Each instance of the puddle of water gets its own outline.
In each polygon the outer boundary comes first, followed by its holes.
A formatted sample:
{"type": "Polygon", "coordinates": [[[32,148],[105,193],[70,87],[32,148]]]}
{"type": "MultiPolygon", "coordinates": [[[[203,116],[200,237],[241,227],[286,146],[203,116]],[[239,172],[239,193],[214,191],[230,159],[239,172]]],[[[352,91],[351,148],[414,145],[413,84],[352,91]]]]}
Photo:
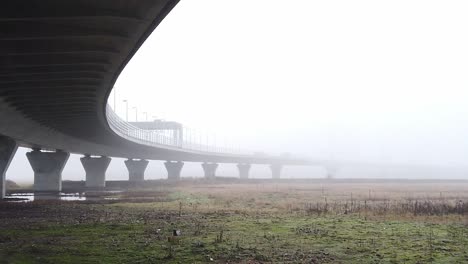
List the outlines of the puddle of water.
{"type": "MultiPolygon", "coordinates": [[[[13,202],[30,202],[36,200],[52,200],[73,201],[83,201],[87,200],[86,193],[59,193],[55,194],[51,193],[11,193],[5,197],[5,200],[13,202]]],[[[94,201],[97,198],[99,197],[92,197],[94,201]]],[[[100,199],[106,199],[105,197],[100,199]]]]}
{"type": "Polygon", "coordinates": [[[30,201],[34,200],[34,194],[32,193],[11,193],[13,194],[6,195],[5,198],[7,200],[15,202],[19,202],[30,201]]]}
{"type": "Polygon", "coordinates": [[[104,197],[104,200],[118,200],[121,198],[115,197],[104,197]]]}

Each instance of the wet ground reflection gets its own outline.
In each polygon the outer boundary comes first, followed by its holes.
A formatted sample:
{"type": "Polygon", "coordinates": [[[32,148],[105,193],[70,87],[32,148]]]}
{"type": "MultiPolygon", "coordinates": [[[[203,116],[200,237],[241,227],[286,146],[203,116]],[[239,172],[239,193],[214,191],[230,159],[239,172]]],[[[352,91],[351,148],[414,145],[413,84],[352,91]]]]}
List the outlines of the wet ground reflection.
{"type": "MultiPolygon", "coordinates": [[[[15,202],[29,202],[37,200],[51,200],[72,201],[76,201],[99,200],[113,200],[117,198],[113,197],[106,197],[102,195],[95,195],[95,193],[90,193],[90,195],[87,195],[86,192],[66,193],[61,192],[59,193],[46,193],[42,192],[38,193],[28,192],[23,193],[19,192],[20,193],[14,193],[8,194],[5,198],[6,201],[15,202]]],[[[110,194],[114,194],[117,192],[113,191],[114,192],[105,192],[110,194]]]]}

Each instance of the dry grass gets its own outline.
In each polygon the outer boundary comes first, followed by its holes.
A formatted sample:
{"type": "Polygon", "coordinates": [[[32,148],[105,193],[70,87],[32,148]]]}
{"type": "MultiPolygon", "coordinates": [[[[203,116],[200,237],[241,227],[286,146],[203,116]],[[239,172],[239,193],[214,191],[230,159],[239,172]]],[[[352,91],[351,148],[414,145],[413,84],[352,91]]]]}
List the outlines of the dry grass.
{"type": "Polygon", "coordinates": [[[39,201],[17,204],[0,202],[0,263],[284,263],[468,263],[468,182],[422,182],[400,181],[387,182],[355,181],[331,181],[225,182],[187,181],[174,185],[159,185],[154,189],[137,190],[116,194],[121,200],[88,201],[82,202],[39,201]],[[182,234],[179,240],[170,238],[174,229],[181,230],[182,234]]]}
{"type": "Polygon", "coordinates": [[[463,181],[334,181],[290,182],[276,182],[218,184],[182,185],[174,189],[186,196],[186,209],[193,208],[204,211],[215,210],[222,210],[248,213],[252,212],[304,214],[309,215],[334,215],[355,214],[368,219],[401,220],[417,220],[433,222],[455,222],[468,224],[468,182],[463,181]],[[202,196],[210,201],[198,201],[202,196]]]}

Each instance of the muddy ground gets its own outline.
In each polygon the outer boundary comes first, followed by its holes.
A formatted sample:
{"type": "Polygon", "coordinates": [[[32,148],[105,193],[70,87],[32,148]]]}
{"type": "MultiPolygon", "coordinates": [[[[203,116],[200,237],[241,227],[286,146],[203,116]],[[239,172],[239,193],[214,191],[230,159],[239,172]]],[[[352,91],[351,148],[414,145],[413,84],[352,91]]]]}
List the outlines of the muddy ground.
{"type": "Polygon", "coordinates": [[[468,263],[468,184],[444,182],[414,184],[362,183],[325,182],[321,183],[212,183],[170,185],[163,188],[137,189],[113,194],[96,192],[89,193],[90,197],[113,198],[71,202],[47,200],[22,203],[0,202],[0,263],[468,263]],[[180,236],[173,236],[174,230],[180,230],[180,236]]]}

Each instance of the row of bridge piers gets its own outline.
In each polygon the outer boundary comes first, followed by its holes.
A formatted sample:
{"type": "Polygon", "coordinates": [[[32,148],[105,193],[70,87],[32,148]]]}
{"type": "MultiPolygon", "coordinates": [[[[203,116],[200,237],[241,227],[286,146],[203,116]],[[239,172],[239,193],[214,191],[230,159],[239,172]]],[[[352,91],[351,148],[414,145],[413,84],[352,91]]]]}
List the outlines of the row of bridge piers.
{"type": "MultiPolygon", "coordinates": [[[[34,173],[34,191],[41,192],[60,192],[62,189],[62,172],[69,158],[70,154],[59,150],[54,152],[46,151],[39,149],[34,149],[26,154],[26,155],[34,173]]],[[[111,161],[111,157],[86,155],[80,159],[86,174],[85,186],[89,188],[101,188],[105,187],[107,169],[111,161]]],[[[1,197],[5,196],[5,175],[9,165],[15,154],[18,146],[14,140],[0,136],[0,170],[1,176],[0,185],[1,197]]],[[[150,161],[143,159],[129,159],[124,161],[129,173],[129,181],[136,182],[140,182],[144,181],[145,171],[150,161]]],[[[166,161],[164,164],[166,168],[169,181],[175,181],[180,180],[181,172],[184,165],[183,161],[166,161]]],[[[201,164],[204,171],[204,175],[206,179],[212,179],[216,177],[216,171],[219,165],[218,163],[211,163],[205,162],[201,164]]],[[[248,179],[251,166],[251,164],[241,163],[237,164],[240,179],[248,179]]],[[[273,179],[279,179],[280,177],[282,166],[281,164],[270,164],[273,179]]]]}

